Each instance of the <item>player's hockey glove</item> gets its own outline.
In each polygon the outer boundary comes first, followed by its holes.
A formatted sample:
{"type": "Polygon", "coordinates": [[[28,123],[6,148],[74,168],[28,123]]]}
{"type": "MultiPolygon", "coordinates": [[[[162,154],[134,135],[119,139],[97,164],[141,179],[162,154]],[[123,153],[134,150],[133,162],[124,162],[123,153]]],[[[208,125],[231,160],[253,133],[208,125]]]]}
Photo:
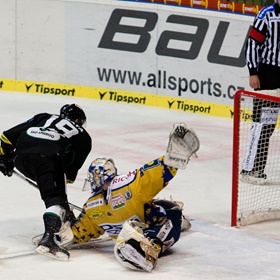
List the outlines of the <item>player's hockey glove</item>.
{"type": "Polygon", "coordinates": [[[14,156],[11,152],[11,154],[0,155],[0,170],[4,175],[9,177],[12,176],[14,167],[14,156]]]}

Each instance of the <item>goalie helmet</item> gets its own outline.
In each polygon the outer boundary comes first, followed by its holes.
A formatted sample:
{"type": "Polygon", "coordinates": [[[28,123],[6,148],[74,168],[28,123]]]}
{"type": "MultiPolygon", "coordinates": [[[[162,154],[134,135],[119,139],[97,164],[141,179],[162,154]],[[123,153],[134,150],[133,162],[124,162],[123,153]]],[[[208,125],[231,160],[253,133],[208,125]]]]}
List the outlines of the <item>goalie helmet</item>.
{"type": "Polygon", "coordinates": [[[86,116],[84,112],[78,105],[74,104],[68,105],[70,104],[65,104],[60,110],[60,116],[63,118],[67,118],[75,122],[81,126],[84,127],[86,123],[86,116]]]}
{"type": "Polygon", "coordinates": [[[90,184],[90,186],[92,190],[92,192],[94,192],[103,187],[105,182],[111,181],[117,174],[117,170],[114,163],[113,159],[109,158],[97,158],[91,163],[88,169],[87,177],[85,181],[85,185],[83,189],[89,189],[86,185],[90,184]]]}

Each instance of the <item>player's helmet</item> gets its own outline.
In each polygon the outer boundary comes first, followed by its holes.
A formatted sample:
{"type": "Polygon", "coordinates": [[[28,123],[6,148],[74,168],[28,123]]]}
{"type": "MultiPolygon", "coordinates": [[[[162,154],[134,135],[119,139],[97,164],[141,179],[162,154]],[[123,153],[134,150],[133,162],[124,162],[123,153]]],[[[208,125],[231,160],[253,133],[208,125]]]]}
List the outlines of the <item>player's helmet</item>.
{"type": "Polygon", "coordinates": [[[85,180],[84,190],[89,189],[86,185],[90,184],[90,186],[93,192],[94,192],[103,187],[105,182],[111,181],[117,174],[117,170],[114,163],[113,159],[109,158],[97,158],[91,163],[88,169],[87,177],[85,180]]]}
{"type": "Polygon", "coordinates": [[[78,105],[74,104],[65,104],[60,110],[60,116],[63,118],[67,118],[75,122],[81,126],[84,126],[86,122],[86,116],[84,112],[78,105]]]}

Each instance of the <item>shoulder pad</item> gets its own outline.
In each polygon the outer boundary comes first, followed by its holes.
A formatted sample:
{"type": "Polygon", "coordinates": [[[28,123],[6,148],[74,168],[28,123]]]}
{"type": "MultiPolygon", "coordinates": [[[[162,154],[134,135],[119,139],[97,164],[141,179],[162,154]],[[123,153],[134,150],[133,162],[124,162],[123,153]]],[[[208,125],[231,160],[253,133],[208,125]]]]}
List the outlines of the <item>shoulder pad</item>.
{"type": "Polygon", "coordinates": [[[274,9],[274,4],[272,4],[270,5],[265,7],[261,9],[257,16],[257,18],[263,20],[261,19],[265,19],[264,18],[268,12],[270,12],[274,11],[275,7],[274,9]]]}

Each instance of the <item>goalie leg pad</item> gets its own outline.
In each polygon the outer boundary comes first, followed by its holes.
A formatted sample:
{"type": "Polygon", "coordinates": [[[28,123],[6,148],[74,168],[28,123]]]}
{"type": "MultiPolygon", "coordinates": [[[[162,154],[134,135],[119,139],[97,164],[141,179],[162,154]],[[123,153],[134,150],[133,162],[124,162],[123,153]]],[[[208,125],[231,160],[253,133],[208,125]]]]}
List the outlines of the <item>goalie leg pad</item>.
{"type": "Polygon", "coordinates": [[[158,247],[153,244],[152,241],[143,235],[143,230],[147,226],[143,223],[132,221],[128,221],[123,224],[123,228],[118,236],[114,249],[115,256],[120,263],[125,267],[129,268],[133,270],[138,270],[142,271],[151,272],[156,266],[159,253],[158,247]]]}
{"type": "Polygon", "coordinates": [[[188,128],[185,123],[178,123],[174,124],[173,128],[170,134],[169,139],[167,150],[165,156],[164,162],[166,165],[174,167],[180,169],[185,169],[188,162],[191,156],[196,154],[200,147],[200,142],[196,134],[193,130],[188,128]]]}
{"type": "Polygon", "coordinates": [[[143,271],[150,272],[154,269],[154,264],[150,261],[145,258],[141,252],[140,254],[140,250],[138,250],[128,243],[121,243],[115,251],[115,255],[118,260],[119,260],[121,264],[133,270],[138,270],[143,271]]]}

